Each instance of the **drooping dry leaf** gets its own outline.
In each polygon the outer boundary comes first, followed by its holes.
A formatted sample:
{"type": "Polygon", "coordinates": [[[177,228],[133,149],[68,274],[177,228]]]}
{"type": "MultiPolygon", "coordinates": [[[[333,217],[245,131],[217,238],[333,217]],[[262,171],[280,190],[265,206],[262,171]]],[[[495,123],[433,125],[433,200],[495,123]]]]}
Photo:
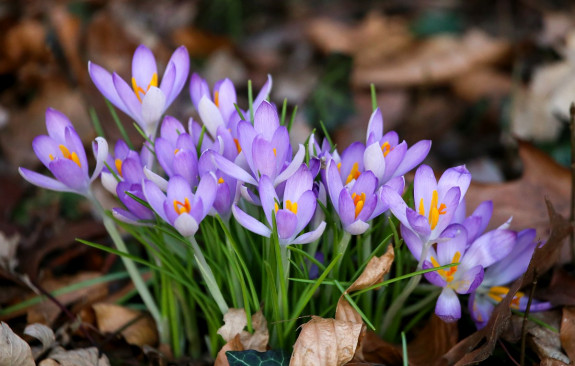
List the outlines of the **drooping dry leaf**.
{"type": "MultiPolygon", "coordinates": [[[[344,294],[346,294],[363,289],[383,281],[384,276],[389,272],[394,259],[394,253],[393,246],[389,245],[385,254],[380,257],[374,256],[368,263],[365,269],[354,283],[348,287],[344,294]]],[[[336,320],[363,324],[361,317],[357,312],[342,295],[338,301],[335,318],[336,320]]]]}
{"type": "Polygon", "coordinates": [[[456,322],[447,323],[443,321],[434,314],[433,314],[428,322],[423,329],[421,329],[413,341],[408,344],[408,358],[411,366],[424,366],[436,364],[438,360],[458,342],[458,327],[456,322]]]}
{"type": "Polygon", "coordinates": [[[127,343],[141,347],[145,345],[149,345],[153,346],[157,344],[158,340],[158,335],[155,323],[150,316],[141,312],[118,305],[107,303],[99,303],[92,305],[95,315],[98,328],[102,333],[115,333],[119,331],[125,339],[127,343]]]}
{"type": "Polygon", "coordinates": [[[255,350],[262,352],[267,350],[269,339],[269,334],[266,320],[261,309],[252,316],[252,325],[254,332],[250,334],[245,328],[247,325],[247,319],[245,309],[230,308],[224,316],[224,325],[217,331],[227,343],[218,353],[216,360],[216,365],[221,366],[229,366],[225,352],[230,351],[255,350]]]}
{"type": "Polygon", "coordinates": [[[568,364],[570,361],[568,357],[561,351],[561,342],[559,334],[541,326],[534,326],[529,331],[529,344],[531,349],[535,350],[540,359],[554,359],[568,364]]]}
{"type": "Polygon", "coordinates": [[[290,362],[290,366],[304,366],[308,365],[329,366],[338,366],[343,365],[351,360],[355,354],[361,332],[364,326],[360,323],[347,322],[334,319],[325,319],[313,316],[310,321],[302,326],[301,332],[295,344],[290,362]]]}
{"type": "Polygon", "coordinates": [[[443,356],[448,365],[462,366],[475,364],[489,358],[500,336],[507,327],[511,316],[510,306],[513,298],[518,290],[522,287],[533,282],[534,278],[542,274],[555,264],[557,255],[560,251],[563,240],[568,236],[572,229],[571,224],[555,211],[550,201],[546,201],[548,210],[551,233],[545,245],[536,249],[524,275],[511,285],[507,296],[496,306],[486,327],[472,334],[459,342],[443,356]]]}
{"type": "Polygon", "coordinates": [[[564,307],[560,330],[560,338],[562,347],[570,360],[575,360],[575,307],[564,307]]]}
{"type": "Polygon", "coordinates": [[[360,338],[356,352],[352,361],[350,364],[355,364],[359,365],[367,363],[372,364],[384,364],[389,366],[396,365],[402,365],[403,356],[401,348],[383,340],[374,332],[368,329],[360,338]]]}
{"type": "Polygon", "coordinates": [[[490,224],[493,229],[513,217],[511,228],[517,230],[521,230],[525,228],[535,228],[539,238],[544,238],[549,229],[545,199],[549,200],[560,214],[568,217],[569,211],[569,203],[567,199],[570,195],[570,174],[569,170],[559,165],[547,155],[527,142],[519,142],[519,154],[523,163],[523,171],[521,179],[501,184],[485,184],[473,182],[466,195],[467,207],[473,209],[484,200],[492,200],[495,208],[490,224]]]}
{"type": "Polygon", "coordinates": [[[354,69],[352,80],[354,85],[366,87],[373,83],[377,86],[386,87],[405,87],[426,84],[439,84],[447,82],[478,67],[493,64],[502,60],[510,50],[510,44],[505,41],[492,38],[480,30],[475,29],[469,31],[459,38],[446,35],[437,36],[421,42],[413,46],[409,52],[405,52],[399,57],[390,61],[371,65],[363,65],[354,69]]]}
{"type": "MultiPolygon", "coordinates": [[[[110,363],[106,355],[102,354],[101,357],[97,348],[93,347],[83,349],[71,350],[67,351],[60,347],[59,347],[50,353],[48,360],[52,360],[57,361],[60,366],[110,366],[110,363]]],[[[40,365],[41,366],[47,365],[52,366],[49,364],[44,364],[44,360],[40,365]]]]}
{"type": "Polygon", "coordinates": [[[0,365],[27,366],[35,366],[35,364],[30,347],[25,341],[15,334],[7,324],[1,321],[0,326],[0,365]]]}
{"type": "Polygon", "coordinates": [[[42,324],[32,324],[25,327],[24,334],[25,334],[36,339],[40,341],[42,345],[41,347],[32,347],[32,352],[35,360],[39,355],[43,353],[52,347],[56,341],[54,333],[52,329],[42,324]]]}
{"type": "Polygon", "coordinates": [[[574,277],[562,268],[555,268],[553,272],[551,280],[548,286],[541,290],[542,295],[541,298],[545,299],[555,305],[575,306],[575,277],[574,277]]]}

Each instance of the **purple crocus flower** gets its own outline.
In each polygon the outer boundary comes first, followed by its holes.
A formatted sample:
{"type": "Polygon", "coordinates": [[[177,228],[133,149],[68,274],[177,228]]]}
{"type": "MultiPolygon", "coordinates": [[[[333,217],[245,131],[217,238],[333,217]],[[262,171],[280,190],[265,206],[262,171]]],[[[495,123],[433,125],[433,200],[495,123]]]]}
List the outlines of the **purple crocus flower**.
{"type": "Polygon", "coordinates": [[[117,140],[114,150],[114,155],[109,154],[106,160],[107,166],[102,169],[101,176],[102,185],[111,193],[115,195],[118,182],[126,181],[130,183],[141,183],[143,177],[143,165],[139,154],[135,151],[130,149],[124,140],[117,140]],[[124,163],[127,161],[132,161],[124,167],[124,163]]]}
{"type": "Polygon", "coordinates": [[[136,49],[132,62],[132,73],[131,86],[127,83],[116,73],[111,74],[99,65],[89,62],[88,67],[92,80],[101,93],[114,105],[128,115],[141,126],[147,135],[153,135],[161,116],[183,88],[187,80],[189,69],[189,58],[187,50],[184,46],[179,47],[171,56],[160,83],[156,63],[153,53],[145,45],[141,45],[136,49]]]}
{"type": "Polygon", "coordinates": [[[200,157],[198,167],[200,176],[211,172],[217,177],[217,187],[216,196],[213,205],[215,212],[221,216],[225,220],[229,219],[231,212],[232,204],[237,201],[239,192],[237,180],[230,176],[224,171],[220,170],[214,165],[213,160],[208,157],[208,154],[204,154],[200,157]]]}
{"type": "Polygon", "coordinates": [[[217,181],[213,174],[206,174],[201,178],[195,193],[192,192],[192,188],[186,179],[177,175],[170,178],[167,187],[167,195],[157,186],[151,180],[145,180],[143,186],[143,192],[147,201],[155,212],[166,222],[173,226],[182,235],[186,237],[194,235],[198,229],[200,223],[208,213],[212,207],[215,197],[217,189],[217,181]]]}
{"type": "Polygon", "coordinates": [[[421,258],[421,250],[436,240],[447,226],[452,223],[452,219],[459,205],[469,186],[471,179],[471,175],[464,165],[447,169],[437,182],[432,169],[426,165],[422,165],[416,170],[414,181],[414,201],[418,211],[409,207],[397,191],[384,186],[381,193],[381,198],[390,208],[393,214],[402,223],[402,232],[408,230],[417,235],[419,245],[414,245],[415,241],[405,241],[413,255],[417,258],[421,258]]]}
{"type": "MultiPolygon", "coordinates": [[[[468,294],[476,290],[483,280],[484,276],[484,268],[504,258],[511,250],[516,239],[516,233],[510,230],[499,229],[486,233],[469,245],[467,231],[463,225],[453,224],[444,230],[435,247],[430,247],[423,263],[423,269],[435,268],[454,263],[460,263],[456,266],[427,273],[423,276],[435,286],[444,287],[436,303],[435,314],[447,322],[458,320],[461,316],[461,306],[457,294],[468,294]]],[[[414,235],[410,230],[402,231],[405,241],[412,240],[418,243],[418,238],[409,238],[414,235]]]]}
{"type": "MultiPolygon", "coordinates": [[[[496,304],[500,302],[509,292],[509,284],[518,278],[526,271],[534,251],[539,244],[535,239],[536,231],[533,229],[527,229],[517,233],[517,238],[509,254],[486,269],[483,282],[481,284],[469,298],[469,307],[470,313],[478,328],[481,329],[487,324],[496,304]]],[[[523,292],[517,292],[512,300],[511,305],[512,308],[522,311],[526,310],[528,299],[523,292]]],[[[542,311],[550,309],[553,306],[548,302],[543,302],[533,299],[532,300],[530,311],[542,311]]]]}
{"type": "MultiPolygon", "coordinates": [[[[151,209],[143,205],[132,197],[131,195],[135,196],[144,201],[146,200],[143,191],[141,183],[132,183],[128,181],[123,181],[118,183],[116,193],[125,208],[114,208],[112,212],[115,218],[124,222],[135,225],[143,225],[142,221],[150,221],[154,219],[154,214],[151,209]]],[[[131,164],[131,160],[126,160],[124,164],[131,164]]]]}
{"type": "Polygon", "coordinates": [[[90,184],[98,177],[104,166],[105,160],[108,154],[108,143],[101,137],[97,137],[93,146],[96,157],[96,166],[91,177],[89,174],[87,157],[81,140],[69,119],[62,113],[49,107],[46,112],[46,124],[48,135],[37,136],[33,141],[33,149],[40,161],[49,169],[56,179],[48,177],[24,168],[19,168],[19,172],[24,179],[33,184],[50,190],[76,193],[88,196],[90,184]]]}
{"type": "MultiPolygon", "coordinates": [[[[344,186],[341,181],[338,166],[334,160],[329,160],[326,172],[326,180],[327,190],[334,208],[339,216],[343,226],[344,230],[354,235],[358,235],[364,233],[369,227],[368,222],[388,209],[389,206],[379,199],[380,192],[376,191],[378,182],[376,176],[370,171],[365,171],[349,182],[344,186]]],[[[403,191],[404,185],[403,177],[398,177],[389,182],[388,189],[393,191],[398,195],[403,191]]]]}
{"type": "Polygon", "coordinates": [[[280,245],[301,244],[309,243],[318,239],[322,234],[327,224],[323,221],[312,231],[299,235],[302,230],[307,226],[315,212],[316,204],[316,196],[313,190],[313,176],[303,164],[286,182],[282,203],[279,199],[271,179],[265,175],[261,177],[259,184],[259,196],[269,227],[246,213],[235,204],[232,208],[232,212],[237,221],[243,226],[249,230],[262,236],[269,237],[272,233],[273,214],[275,217],[280,245]]]}
{"type": "Polygon", "coordinates": [[[246,170],[238,165],[242,165],[241,160],[237,164],[216,153],[211,155],[219,169],[238,180],[255,186],[263,175],[267,176],[273,183],[274,187],[288,179],[301,165],[305,156],[305,149],[301,144],[293,160],[288,130],[285,126],[280,126],[277,111],[270,103],[263,101],[255,113],[253,126],[248,121],[241,121],[238,125],[239,149],[242,153],[237,160],[242,156],[245,161],[246,170]],[[246,169],[250,169],[252,173],[248,173],[246,169]]]}

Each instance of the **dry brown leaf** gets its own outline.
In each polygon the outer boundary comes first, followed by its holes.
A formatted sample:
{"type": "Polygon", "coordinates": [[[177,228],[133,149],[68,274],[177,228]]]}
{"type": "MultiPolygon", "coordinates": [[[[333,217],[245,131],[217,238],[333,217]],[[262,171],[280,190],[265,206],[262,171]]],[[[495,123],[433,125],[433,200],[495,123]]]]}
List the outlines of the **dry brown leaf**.
{"type": "Polygon", "coordinates": [[[34,366],[35,364],[30,347],[23,339],[16,335],[6,323],[2,322],[0,324],[0,365],[23,366],[34,366]]]}
{"type": "Polygon", "coordinates": [[[309,365],[326,366],[338,366],[343,365],[351,360],[355,354],[361,332],[364,326],[360,323],[347,322],[334,319],[325,319],[313,316],[311,320],[302,326],[301,332],[295,344],[290,362],[290,366],[305,366],[309,365]]]}
{"type": "MultiPolygon", "coordinates": [[[[389,271],[394,259],[394,253],[393,246],[389,245],[385,254],[380,257],[374,256],[368,263],[365,269],[354,283],[348,287],[344,294],[346,294],[363,289],[376,284],[382,282],[384,277],[389,271]]],[[[357,312],[342,295],[339,300],[337,305],[335,318],[336,320],[363,324],[361,317],[357,312]]]]}
{"type": "Polygon", "coordinates": [[[155,346],[158,341],[158,335],[155,323],[150,316],[139,311],[123,307],[119,305],[107,303],[98,303],[91,306],[94,310],[98,329],[103,333],[115,333],[119,331],[125,339],[127,343],[141,347],[145,345],[155,346]]]}
{"type": "Polygon", "coordinates": [[[539,326],[535,326],[528,330],[530,336],[528,339],[530,347],[535,351],[541,360],[546,359],[554,359],[568,364],[570,361],[568,357],[561,351],[561,342],[559,334],[546,328],[539,326]]]}
{"type": "Polygon", "coordinates": [[[16,256],[17,249],[20,241],[20,237],[19,233],[15,233],[15,234],[9,237],[3,232],[0,231],[0,268],[2,268],[9,272],[13,272],[18,263],[16,256]]]}
{"type": "Polygon", "coordinates": [[[414,366],[418,365],[421,366],[436,364],[446,352],[450,350],[458,341],[458,328],[457,323],[447,323],[443,321],[434,314],[433,314],[427,324],[420,331],[412,342],[408,346],[408,353],[409,365],[414,366]]]}
{"type": "MultiPolygon", "coordinates": [[[[57,365],[64,366],[110,366],[110,363],[106,355],[103,354],[100,356],[98,349],[94,347],[67,351],[60,347],[51,352],[48,359],[57,361],[57,365]]],[[[48,363],[49,366],[54,365],[48,363]]],[[[46,364],[41,363],[42,366],[46,364]]]]}
{"type": "Polygon", "coordinates": [[[87,69],[84,60],[79,54],[81,37],[80,20],[69,12],[64,4],[50,6],[49,15],[52,25],[55,29],[61,46],[69,66],[77,81],[81,84],[85,83],[87,78],[87,69]]]}
{"type": "Polygon", "coordinates": [[[215,361],[214,366],[229,366],[229,364],[226,353],[228,351],[241,351],[245,350],[240,339],[239,334],[235,334],[237,335],[231,339],[222,347],[218,353],[215,361]]]}
{"type": "Polygon", "coordinates": [[[546,300],[557,306],[575,306],[575,278],[569,273],[562,268],[554,268],[550,284],[540,291],[541,298],[546,300]]]}
{"type": "Polygon", "coordinates": [[[466,195],[467,207],[473,209],[484,200],[492,200],[495,208],[490,223],[493,228],[502,224],[512,217],[511,228],[517,230],[531,227],[537,229],[538,238],[544,237],[549,229],[545,199],[549,200],[560,214],[567,217],[569,213],[570,180],[570,174],[569,170],[559,165],[547,155],[530,144],[525,142],[519,142],[519,154],[523,163],[523,173],[521,179],[501,184],[485,184],[473,182],[466,195]]]}
{"type": "Polygon", "coordinates": [[[46,42],[46,32],[43,25],[40,21],[29,19],[24,19],[8,29],[4,37],[2,49],[3,53],[0,59],[0,73],[5,74],[22,68],[24,62],[46,62],[50,59],[51,55],[49,48],[46,42]]]}
{"type": "Polygon", "coordinates": [[[551,203],[547,201],[551,233],[545,245],[536,249],[524,275],[511,285],[507,296],[496,306],[486,327],[472,334],[459,342],[442,357],[450,365],[462,366],[475,364],[489,358],[499,338],[508,326],[511,315],[510,307],[513,297],[520,288],[533,282],[534,278],[542,274],[555,264],[555,259],[560,251],[563,240],[568,236],[572,229],[571,224],[555,211],[551,203]]]}
{"type": "Polygon", "coordinates": [[[36,339],[40,341],[42,345],[41,347],[32,347],[32,352],[35,360],[39,355],[43,353],[52,347],[56,342],[54,333],[52,329],[42,324],[32,324],[25,327],[24,334],[25,334],[36,339]]]}
{"type": "Polygon", "coordinates": [[[352,77],[353,83],[358,86],[366,87],[373,83],[377,86],[386,87],[406,87],[424,84],[438,84],[447,82],[478,67],[499,62],[510,52],[510,44],[505,41],[492,38],[480,30],[470,30],[459,38],[446,35],[437,36],[421,42],[413,46],[409,52],[405,52],[399,57],[390,61],[369,66],[363,65],[354,69],[352,77]]]}
{"type": "Polygon", "coordinates": [[[542,360],[541,361],[539,365],[540,366],[568,366],[568,364],[558,360],[550,358],[547,358],[542,360]]]}
{"type": "Polygon", "coordinates": [[[469,72],[458,77],[454,80],[452,86],[456,95],[465,100],[471,102],[476,102],[484,98],[502,98],[510,93],[512,84],[510,75],[497,71],[494,68],[484,67],[474,69],[469,72]]]}
{"type": "Polygon", "coordinates": [[[575,360],[575,307],[564,307],[560,330],[560,338],[562,347],[567,355],[571,360],[575,360]]]}
{"type": "Polygon", "coordinates": [[[180,28],[174,31],[171,36],[172,39],[175,44],[181,44],[186,46],[191,57],[204,57],[221,48],[228,48],[232,45],[228,38],[216,35],[194,27],[187,27],[185,28],[180,28]]]}
{"type": "Polygon", "coordinates": [[[368,330],[360,338],[356,352],[352,362],[350,365],[355,364],[375,363],[380,364],[384,364],[389,366],[394,365],[402,365],[403,356],[401,348],[394,345],[379,338],[375,332],[368,330]]]}

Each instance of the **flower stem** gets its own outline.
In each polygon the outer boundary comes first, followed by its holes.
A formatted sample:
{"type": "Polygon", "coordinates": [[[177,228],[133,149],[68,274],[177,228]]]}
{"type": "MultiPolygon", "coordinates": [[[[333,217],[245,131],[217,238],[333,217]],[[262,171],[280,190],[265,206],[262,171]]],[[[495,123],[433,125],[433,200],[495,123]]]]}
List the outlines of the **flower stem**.
{"type": "Polygon", "coordinates": [[[341,253],[342,255],[339,260],[333,273],[338,274],[339,272],[342,261],[343,256],[345,253],[349,244],[351,238],[351,234],[344,230],[341,238],[336,247],[336,250],[335,255],[341,253]]]}
{"type": "Polygon", "coordinates": [[[208,290],[217,304],[222,314],[226,314],[229,308],[226,302],[216,281],[212,271],[204,257],[202,252],[198,244],[193,236],[188,237],[188,239],[191,244],[194,251],[194,256],[199,267],[201,273],[206,283],[208,290]]]}

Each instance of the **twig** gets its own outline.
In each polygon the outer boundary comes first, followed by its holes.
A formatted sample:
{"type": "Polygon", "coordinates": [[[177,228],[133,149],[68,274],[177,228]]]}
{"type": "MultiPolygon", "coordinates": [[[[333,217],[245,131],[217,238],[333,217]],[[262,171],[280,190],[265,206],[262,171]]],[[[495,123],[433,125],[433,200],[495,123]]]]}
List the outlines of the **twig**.
{"type": "MultiPolygon", "coordinates": [[[[571,134],[570,138],[571,152],[571,188],[570,221],[572,225],[575,220],[575,103],[572,102],[570,106],[570,126],[571,134]]],[[[571,251],[572,257],[572,261],[575,265],[575,235],[572,229],[570,236],[571,251]]]]}
{"type": "Polygon", "coordinates": [[[515,365],[520,366],[520,365],[514,358],[510,353],[507,348],[501,340],[499,338],[498,342],[499,344],[502,348],[509,358],[515,365]]]}
{"type": "Polygon", "coordinates": [[[525,365],[526,337],[527,335],[527,322],[529,315],[530,311],[530,307],[533,299],[535,290],[537,283],[537,270],[538,269],[534,268],[533,277],[532,287],[529,296],[522,324],[521,350],[520,359],[520,365],[523,366],[525,365]]]}

